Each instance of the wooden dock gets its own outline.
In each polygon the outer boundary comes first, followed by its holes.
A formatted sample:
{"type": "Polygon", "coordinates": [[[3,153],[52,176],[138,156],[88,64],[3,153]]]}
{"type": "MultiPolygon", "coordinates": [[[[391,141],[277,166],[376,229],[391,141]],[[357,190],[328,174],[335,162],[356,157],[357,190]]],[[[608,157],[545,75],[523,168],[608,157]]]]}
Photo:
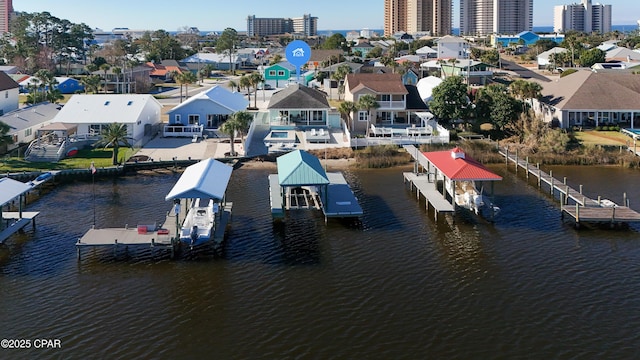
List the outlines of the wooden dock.
{"type": "Polygon", "coordinates": [[[453,205],[443,197],[445,196],[436,189],[436,183],[430,181],[428,174],[419,175],[412,172],[403,172],[404,181],[405,183],[409,182],[412,191],[415,185],[417,198],[419,199],[421,194],[425,198],[427,211],[430,203],[434,210],[434,217],[436,221],[439,213],[453,213],[455,210],[453,205]]]}
{"type": "Polygon", "coordinates": [[[555,193],[559,194],[562,216],[567,215],[575,221],[576,227],[579,227],[581,222],[590,223],[609,223],[613,226],[621,223],[640,222],[640,213],[628,207],[628,200],[625,193],[623,201],[625,206],[621,206],[608,202],[604,202],[599,198],[596,200],[589,197],[584,194],[582,184],[577,190],[567,185],[567,181],[566,177],[562,180],[556,179],[551,171],[547,173],[541,170],[539,164],[533,165],[529,163],[528,159],[523,159],[519,158],[517,152],[511,153],[506,149],[504,150],[500,149],[499,152],[505,159],[507,166],[511,163],[514,163],[516,174],[520,170],[524,170],[526,178],[534,177],[537,181],[538,187],[542,190],[542,184],[547,184],[550,195],[555,197],[555,193]]]}
{"type": "Polygon", "coordinates": [[[2,220],[4,223],[0,232],[0,244],[3,244],[10,236],[23,229],[30,223],[35,230],[35,220],[39,213],[40,212],[29,212],[23,211],[22,213],[16,212],[2,212],[2,220]]]}
{"type": "MultiPolygon", "coordinates": [[[[180,243],[179,235],[179,229],[183,222],[186,215],[186,210],[179,213],[178,218],[170,213],[166,216],[165,221],[159,225],[154,225],[152,230],[148,224],[147,231],[140,231],[138,226],[131,228],[127,226],[124,228],[107,228],[101,229],[91,228],[76,242],[78,260],[81,260],[81,248],[86,247],[113,247],[114,255],[120,246],[144,246],[149,247],[152,251],[156,248],[171,250],[171,257],[174,257],[176,249],[180,243]]],[[[211,241],[219,245],[224,239],[227,227],[231,220],[233,203],[227,201],[221,208],[221,212],[216,218],[216,226],[211,241]]]]}

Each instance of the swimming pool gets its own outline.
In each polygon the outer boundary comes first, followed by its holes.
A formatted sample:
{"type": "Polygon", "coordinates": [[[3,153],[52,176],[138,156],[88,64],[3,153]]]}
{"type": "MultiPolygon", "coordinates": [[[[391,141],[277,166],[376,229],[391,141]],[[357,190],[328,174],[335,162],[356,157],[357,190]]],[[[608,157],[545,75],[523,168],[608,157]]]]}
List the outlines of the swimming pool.
{"type": "Polygon", "coordinates": [[[274,130],[270,131],[264,139],[265,142],[295,142],[296,138],[295,131],[291,130],[274,130]]]}

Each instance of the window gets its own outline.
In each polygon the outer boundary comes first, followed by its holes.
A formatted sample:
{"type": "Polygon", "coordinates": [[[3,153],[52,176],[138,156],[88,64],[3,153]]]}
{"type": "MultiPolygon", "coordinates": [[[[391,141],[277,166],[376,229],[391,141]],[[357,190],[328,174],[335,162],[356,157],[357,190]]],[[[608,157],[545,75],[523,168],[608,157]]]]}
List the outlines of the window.
{"type": "Polygon", "coordinates": [[[379,95],[380,102],[381,101],[387,101],[385,102],[391,101],[391,97],[390,94],[383,94],[379,95]]]}
{"type": "Polygon", "coordinates": [[[358,121],[368,121],[368,112],[366,111],[359,111],[358,114],[358,121]]]}
{"type": "Polygon", "coordinates": [[[188,118],[188,124],[191,125],[195,125],[199,124],[199,115],[195,114],[197,115],[189,115],[188,118]]]}
{"type": "Polygon", "coordinates": [[[270,70],[269,69],[268,74],[271,77],[275,77],[276,75],[276,71],[274,70],[270,70]]]}
{"type": "Polygon", "coordinates": [[[285,74],[284,70],[278,70],[278,72],[277,72],[279,77],[284,76],[285,74]]]}
{"type": "Polygon", "coordinates": [[[180,114],[176,114],[175,117],[175,123],[179,123],[177,124],[181,123],[181,116],[180,114]]]}
{"type": "Polygon", "coordinates": [[[32,133],[32,129],[30,127],[29,129],[25,129],[24,131],[24,135],[25,137],[29,137],[32,133]]]}
{"type": "Polygon", "coordinates": [[[5,98],[8,98],[9,97],[9,93],[7,90],[5,93],[5,98]]]}

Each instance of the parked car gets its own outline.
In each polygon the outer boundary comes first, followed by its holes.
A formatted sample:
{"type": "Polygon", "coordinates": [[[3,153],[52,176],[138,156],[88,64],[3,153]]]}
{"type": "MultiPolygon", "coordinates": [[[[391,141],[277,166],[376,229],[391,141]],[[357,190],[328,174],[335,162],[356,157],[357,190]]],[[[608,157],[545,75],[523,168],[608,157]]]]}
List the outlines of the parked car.
{"type": "Polygon", "coordinates": [[[258,90],[272,90],[273,88],[270,84],[266,83],[259,83],[257,87],[258,90]]]}

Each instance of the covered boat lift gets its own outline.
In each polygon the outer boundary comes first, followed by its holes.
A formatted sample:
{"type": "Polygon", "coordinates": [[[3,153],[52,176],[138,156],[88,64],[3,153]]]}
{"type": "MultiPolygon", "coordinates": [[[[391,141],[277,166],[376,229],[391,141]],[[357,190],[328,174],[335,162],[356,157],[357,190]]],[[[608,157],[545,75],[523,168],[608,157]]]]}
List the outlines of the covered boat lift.
{"type": "Polygon", "coordinates": [[[174,200],[173,214],[176,218],[176,235],[178,242],[180,239],[180,229],[181,225],[179,220],[180,214],[181,200],[185,199],[185,215],[190,203],[198,199],[213,199],[220,209],[213,215],[218,217],[214,222],[214,227],[212,231],[212,236],[213,240],[221,240],[224,236],[224,230],[231,215],[232,203],[226,201],[226,191],[232,172],[233,168],[228,165],[214,159],[209,158],[187,167],[177,182],[167,195],[164,200],[174,200]]]}
{"type": "Polygon", "coordinates": [[[318,158],[302,150],[296,150],[277,158],[278,174],[269,175],[270,194],[272,215],[274,219],[280,219],[285,217],[285,210],[308,209],[312,208],[323,211],[326,222],[328,217],[358,217],[364,213],[342,173],[338,172],[328,173],[324,170],[318,158]]]}
{"type": "Polygon", "coordinates": [[[5,177],[0,180],[0,244],[4,243],[11,235],[24,228],[30,221],[35,229],[35,219],[39,212],[24,212],[23,207],[25,194],[32,189],[31,185],[5,177]],[[18,198],[18,212],[3,212],[4,206],[18,198]]]}

